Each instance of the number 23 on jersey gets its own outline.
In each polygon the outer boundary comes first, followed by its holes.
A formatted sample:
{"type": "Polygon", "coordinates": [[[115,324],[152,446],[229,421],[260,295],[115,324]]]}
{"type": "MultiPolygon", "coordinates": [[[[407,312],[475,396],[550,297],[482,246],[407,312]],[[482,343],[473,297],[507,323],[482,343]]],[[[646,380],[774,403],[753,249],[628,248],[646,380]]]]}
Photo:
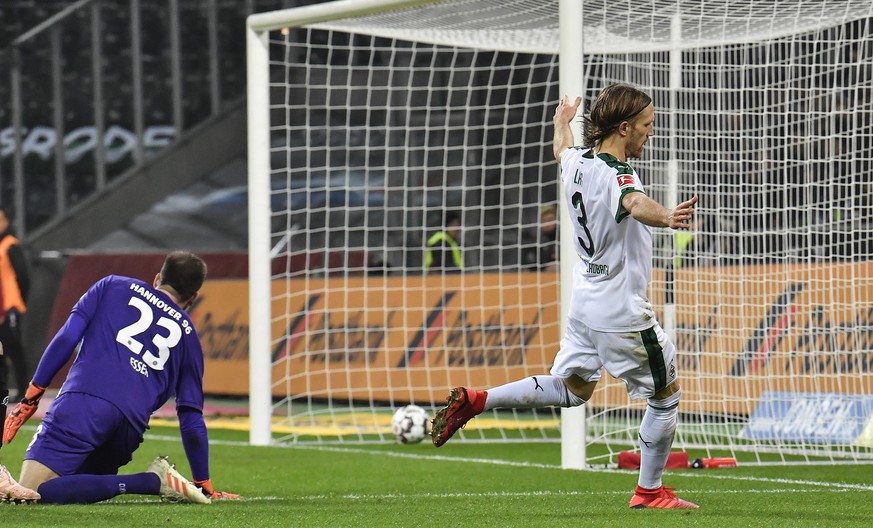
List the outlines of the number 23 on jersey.
{"type": "MultiPolygon", "coordinates": [[[[148,368],[158,371],[163,369],[170,356],[170,349],[176,346],[182,338],[182,329],[176,321],[167,317],[159,317],[155,322],[153,310],[150,305],[140,298],[131,297],[128,304],[140,312],[138,319],[131,324],[119,330],[116,336],[116,341],[127,348],[134,354],[142,357],[142,361],[148,368]],[[147,348],[140,340],[145,332],[153,327],[154,324],[166,331],[166,335],[162,334],[160,329],[156,329],[155,334],[150,343],[154,347],[154,351],[147,348]]],[[[134,363],[132,360],[131,365],[141,374],[148,376],[147,371],[142,371],[140,362],[134,363]]]]}

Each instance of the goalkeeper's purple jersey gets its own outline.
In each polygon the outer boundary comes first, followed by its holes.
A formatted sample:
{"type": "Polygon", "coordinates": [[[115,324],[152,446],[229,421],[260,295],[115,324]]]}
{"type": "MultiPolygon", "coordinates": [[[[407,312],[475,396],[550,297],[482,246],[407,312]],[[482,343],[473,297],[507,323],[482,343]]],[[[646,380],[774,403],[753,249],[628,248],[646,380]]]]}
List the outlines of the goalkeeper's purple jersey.
{"type": "Polygon", "coordinates": [[[199,339],[188,315],[163,292],[140,280],[112,275],[101,280],[91,287],[74,306],[72,312],[85,320],[86,324],[82,336],[68,336],[83,339],[78,355],[60,392],[81,392],[102,398],[115,404],[131,423],[146,430],[150,415],[175,395],[177,407],[184,406],[202,411],[203,401],[202,379],[204,368],[203,354],[199,339]]]}

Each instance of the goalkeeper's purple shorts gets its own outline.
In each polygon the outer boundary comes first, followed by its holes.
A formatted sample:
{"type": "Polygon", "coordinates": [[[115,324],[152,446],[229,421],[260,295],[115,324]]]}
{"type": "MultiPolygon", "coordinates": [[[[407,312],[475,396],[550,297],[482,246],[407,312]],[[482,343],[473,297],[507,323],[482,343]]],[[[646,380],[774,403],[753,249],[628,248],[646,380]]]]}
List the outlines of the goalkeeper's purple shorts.
{"type": "Polygon", "coordinates": [[[24,458],[42,463],[60,476],[79,474],[117,474],[119,468],[128,463],[143,439],[143,433],[131,425],[118,408],[106,400],[82,393],[64,393],[52,402],[43,422],[39,425],[24,458]]]}

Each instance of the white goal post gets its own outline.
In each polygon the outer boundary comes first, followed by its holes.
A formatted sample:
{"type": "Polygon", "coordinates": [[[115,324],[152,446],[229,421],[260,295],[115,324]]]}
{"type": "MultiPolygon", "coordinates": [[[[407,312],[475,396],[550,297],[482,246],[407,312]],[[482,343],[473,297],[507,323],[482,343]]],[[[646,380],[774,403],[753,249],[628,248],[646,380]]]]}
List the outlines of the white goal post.
{"type": "MultiPolygon", "coordinates": [[[[474,0],[410,1],[345,0],[253,15],[247,22],[251,443],[389,441],[392,409],[412,402],[433,411],[453,385],[488,387],[547,371],[559,342],[575,256],[566,222],[560,222],[559,273],[546,263],[551,241],[540,223],[544,207],[560,205],[557,167],[551,157],[551,116],[560,95],[583,95],[585,107],[606,84],[629,81],[654,96],[657,131],[643,159],[632,161],[653,196],[666,205],[697,193],[701,199],[698,223],[688,235],[656,230],[657,255],[650,294],[661,322],[679,347],[683,398],[676,447],[758,463],[873,459],[873,189],[868,182],[873,164],[873,5],[867,0],[474,0]],[[462,224],[463,273],[425,270],[426,243],[451,212],[462,224]]],[[[584,409],[486,412],[458,434],[458,441],[561,441],[564,467],[613,463],[618,452],[634,449],[642,402],[629,402],[622,385],[606,375],[584,409]]]]}

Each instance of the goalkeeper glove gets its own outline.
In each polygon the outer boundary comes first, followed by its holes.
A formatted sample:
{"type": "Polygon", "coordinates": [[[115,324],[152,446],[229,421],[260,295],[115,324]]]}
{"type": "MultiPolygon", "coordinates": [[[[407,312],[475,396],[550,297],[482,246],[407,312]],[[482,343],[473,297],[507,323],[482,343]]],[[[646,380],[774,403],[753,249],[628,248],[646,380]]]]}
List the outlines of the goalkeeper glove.
{"type": "Polygon", "coordinates": [[[40,400],[46,389],[36,385],[31,381],[26,392],[24,397],[12,410],[6,418],[3,436],[3,443],[8,444],[12,441],[20,427],[35,413],[38,408],[40,400]]]}
{"type": "Polygon", "coordinates": [[[240,495],[221,491],[215,491],[211,482],[211,478],[203,481],[199,481],[195,480],[194,483],[202,492],[207,497],[211,499],[241,499],[240,495]]]}

